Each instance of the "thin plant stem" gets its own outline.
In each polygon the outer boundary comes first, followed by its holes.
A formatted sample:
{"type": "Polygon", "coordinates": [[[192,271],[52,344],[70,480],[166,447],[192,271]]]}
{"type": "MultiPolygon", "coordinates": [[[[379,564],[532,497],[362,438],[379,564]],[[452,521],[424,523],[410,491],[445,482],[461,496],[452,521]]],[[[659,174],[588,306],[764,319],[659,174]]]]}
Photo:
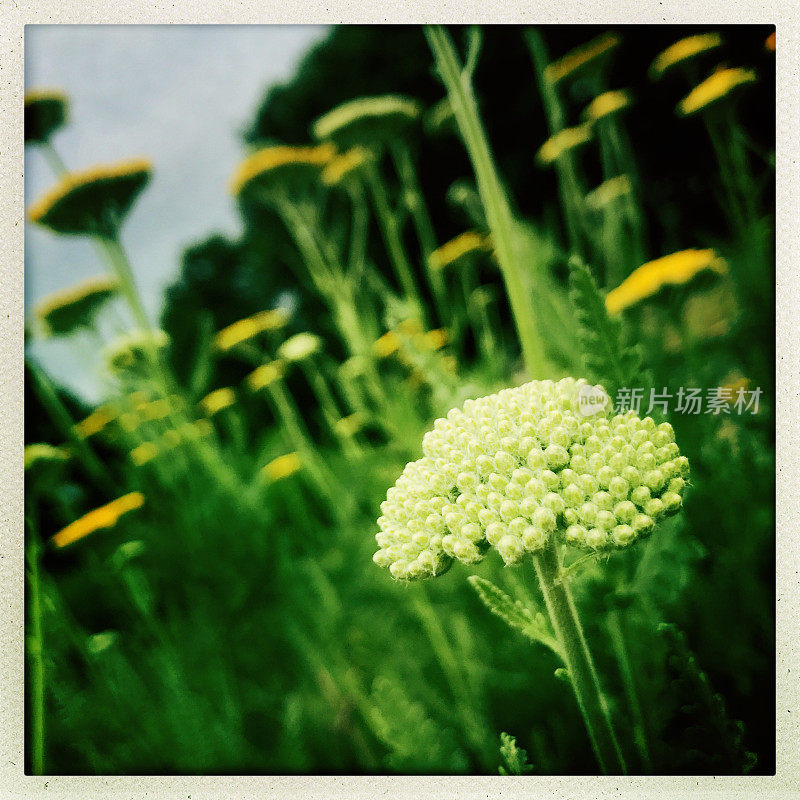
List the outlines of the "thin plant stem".
{"type": "Polygon", "coordinates": [[[556,544],[552,541],[542,551],[533,555],[534,565],[550,618],[576,698],[585,722],[594,751],[602,771],[606,774],[627,774],[627,768],[615,734],[590,651],[586,642],[568,584],[564,579],[556,544]]]}
{"type": "Polygon", "coordinates": [[[31,766],[32,774],[44,775],[45,741],[45,676],[41,591],[39,559],[40,547],[33,524],[29,520],[28,529],[29,542],[26,549],[29,601],[29,619],[31,632],[28,638],[26,651],[30,662],[30,706],[31,766]]]}
{"type": "Polygon", "coordinates": [[[366,180],[373,202],[378,222],[388,254],[400,286],[407,299],[414,304],[416,313],[423,318],[423,305],[417,289],[416,282],[411,266],[404,249],[397,217],[391,208],[387,191],[385,185],[376,165],[371,162],[365,170],[366,180]]]}
{"type": "Polygon", "coordinates": [[[32,387],[56,427],[72,447],[87,475],[103,493],[113,495],[117,493],[117,486],[109,476],[108,472],[86,440],[77,433],[74,420],[59,396],[57,391],[44,371],[33,360],[27,359],[27,364],[32,381],[32,387]]]}
{"type": "Polygon", "coordinates": [[[419,182],[416,168],[408,147],[404,142],[397,142],[392,146],[391,151],[404,196],[420,245],[423,262],[441,325],[450,325],[453,315],[448,302],[445,284],[441,271],[432,268],[430,258],[436,247],[436,237],[430,215],[419,182]]]}
{"type": "Polygon", "coordinates": [[[485,209],[520,340],[526,367],[532,378],[542,378],[546,372],[546,360],[543,342],[538,332],[529,284],[515,253],[514,234],[514,221],[508,197],[499,177],[479,114],[470,74],[464,71],[450,37],[441,26],[428,26],[425,31],[434,56],[439,74],[445,86],[464,142],[475,172],[479,193],[485,209]]]}
{"type": "Polygon", "coordinates": [[[623,681],[626,696],[633,720],[633,729],[634,743],[638,753],[645,773],[651,771],[651,760],[642,708],[640,703],[633,671],[626,641],[622,615],[618,610],[612,610],[607,616],[607,625],[613,647],[623,681]]]}

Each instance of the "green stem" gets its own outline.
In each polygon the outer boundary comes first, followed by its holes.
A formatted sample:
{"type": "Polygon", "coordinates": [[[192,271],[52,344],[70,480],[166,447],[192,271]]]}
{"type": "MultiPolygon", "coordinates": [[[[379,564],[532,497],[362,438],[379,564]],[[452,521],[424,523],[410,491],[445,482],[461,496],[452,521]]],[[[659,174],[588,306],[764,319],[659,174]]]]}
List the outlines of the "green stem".
{"type": "Polygon", "coordinates": [[[533,559],[536,572],[553,628],[555,632],[578,704],[582,713],[598,762],[604,774],[627,774],[627,769],[612,726],[609,713],[568,585],[564,580],[555,542],[551,541],[543,551],[534,554],[533,559]]]}
{"type": "Polygon", "coordinates": [[[30,683],[31,720],[30,724],[31,748],[31,774],[44,775],[45,733],[45,676],[41,594],[39,559],[39,543],[35,539],[37,534],[30,524],[28,534],[32,539],[27,548],[28,576],[28,584],[30,605],[29,609],[31,632],[27,646],[27,653],[31,663],[30,683]]]}
{"type": "Polygon", "coordinates": [[[42,151],[53,172],[57,177],[61,177],[69,172],[64,162],[49,140],[42,144],[42,151]]]}
{"type": "Polygon", "coordinates": [[[60,432],[71,445],[86,473],[103,493],[113,495],[117,494],[117,488],[109,476],[108,472],[89,445],[75,430],[74,420],[59,396],[57,391],[44,371],[33,361],[27,359],[26,363],[32,380],[32,387],[45,409],[60,432]]]}
{"type": "Polygon", "coordinates": [[[543,343],[537,329],[532,300],[524,272],[515,254],[514,241],[514,221],[508,197],[501,183],[480,118],[470,76],[462,71],[458,56],[448,35],[441,26],[428,26],[425,31],[434,56],[439,74],[445,86],[474,169],[480,196],[485,209],[520,340],[526,365],[532,378],[542,378],[546,372],[546,360],[543,343]]]}
{"type": "Polygon", "coordinates": [[[392,149],[392,155],[401,184],[406,205],[410,212],[420,245],[422,258],[441,324],[450,325],[453,316],[448,300],[443,276],[440,270],[432,269],[429,258],[436,248],[436,236],[427,206],[419,184],[417,170],[406,143],[397,142],[392,149]]]}
{"type": "Polygon", "coordinates": [[[146,333],[151,331],[152,327],[144,310],[134,279],[130,263],[120,241],[118,231],[112,237],[97,237],[97,242],[100,250],[107,260],[114,274],[120,283],[120,287],[138,326],[146,333]]]}
{"type": "Polygon", "coordinates": [[[405,253],[403,245],[397,218],[391,208],[387,191],[377,167],[371,163],[365,171],[366,181],[372,197],[376,215],[386,248],[398,281],[407,299],[413,303],[419,316],[423,317],[423,305],[417,290],[416,283],[411,266],[405,253]]]}
{"type": "Polygon", "coordinates": [[[651,769],[651,759],[648,745],[643,713],[639,699],[631,663],[625,638],[622,615],[618,610],[612,610],[607,617],[607,623],[613,648],[617,659],[633,721],[634,742],[640,757],[644,771],[649,773],[651,769]]]}

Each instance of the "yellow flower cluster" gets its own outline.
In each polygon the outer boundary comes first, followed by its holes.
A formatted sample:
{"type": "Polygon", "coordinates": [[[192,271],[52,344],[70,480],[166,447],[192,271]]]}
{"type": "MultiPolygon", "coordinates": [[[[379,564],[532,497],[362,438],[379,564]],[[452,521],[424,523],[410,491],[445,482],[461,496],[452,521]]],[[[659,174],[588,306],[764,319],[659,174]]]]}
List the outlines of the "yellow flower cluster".
{"type": "Polygon", "coordinates": [[[590,141],[592,136],[591,128],[586,124],[565,128],[552,135],[541,147],[536,155],[536,160],[543,165],[550,165],[565,153],[590,141]]]}
{"type": "Polygon", "coordinates": [[[97,295],[105,295],[117,291],[118,283],[115,279],[102,276],[87,279],[66,289],[52,293],[35,306],[35,315],[44,321],[52,313],[71,306],[78,304],[97,295]]]}
{"type": "Polygon", "coordinates": [[[564,56],[546,67],[544,73],[545,79],[551,84],[555,85],[602,56],[614,49],[621,41],[617,34],[609,32],[595,39],[584,46],[574,49],[564,56]]]}
{"type": "Polygon", "coordinates": [[[753,70],[742,68],[723,68],[717,70],[691,91],[678,105],[679,112],[685,116],[691,115],[728,96],[733,90],[756,81],[756,75],[753,70]]]}
{"type": "Polygon", "coordinates": [[[587,121],[594,122],[623,110],[629,106],[631,101],[629,94],[622,90],[613,90],[604,92],[593,99],[583,112],[583,116],[587,121]]]}
{"type": "Polygon", "coordinates": [[[281,344],[277,352],[278,357],[288,362],[301,362],[320,350],[322,346],[322,339],[318,336],[309,332],[302,332],[292,336],[281,344]]]}
{"type": "Polygon", "coordinates": [[[624,547],[651,533],[659,520],[680,510],[689,461],[680,454],[671,425],[629,413],[612,417],[583,401],[588,394],[593,401],[602,392],[608,409],[611,401],[599,387],[590,387],[585,381],[566,378],[558,382],[536,381],[468,402],[439,419],[423,439],[423,458],[408,464],[382,504],[374,563],[389,569],[395,578],[408,579],[435,576],[456,559],[468,565],[482,560],[488,548],[493,546],[509,566],[538,550],[557,534],[572,545],[596,551],[624,547]]]}
{"type": "Polygon", "coordinates": [[[620,198],[632,192],[632,185],[628,176],[623,174],[608,179],[586,195],[586,202],[589,207],[598,210],[607,207],[620,198]]]}
{"type": "Polygon", "coordinates": [[[290,476],[300,470],[302,466],[302,461],[298,453],[292,452],[275,458],[262,468],[261,472],[263,476],[272,482],[277,481],[290,476]]]}
{"type": "Polygon", "coordinates": [[[263,332],[282,329],[288,322],[291,314],[285,309],[279,308],[263,311],[233,323],[219,331],[214,338],[214,346],[221,351],[227,351],[240,344],[253,338],[263,332]]]}
{"type": "Polygon", "coordinates": [[[385,358],[396,352],[400,346],[400,338],[394,330],[390,330],[378,338],[373,344],[373,351],[378,358],[385,358]]]}
{"type": "Polygon", "coordinates": [[[145,442],[132,449],[129,454],[131,459],[136,466],[142,466],[157,457],[159,451],[156,445],[152,442],[145,442]]]}
{"type": "Polygon", "coordinates": [[[352,147],[344,153],[337,156],[327,163],[321,173],[322,182],[326,185],[331,186],[339,185],[349,177],[354,174],[370,160],[370,153],[361,147],[352,147]]]}
{"type": "Polygon", "coordinates": [[[660,258],[642,265],[606,296],[606,308],[610,314],[615,314],[645,299],[654,295],[667,285],[679,285],[687,283],[699,273],[708,270],[721,274],[727,273],[727,264],[714,249],[686,249],[660,258]]]}
{"type": "Polygon", "coordinates": [[[27,470],[38,463],[49,462],[62,462],[69,459],[69,454],[64,448],[56,447],[46,443],[36,443],[25,446],[24,451],[24,469],[27,470]]]}
{"type": "Polygon", "coordinates": [[[246,376],[246,381],[249,387],[253,391],[257,391],[266,387],[282,378],[285,371],[285,367],[284,362],[277,360],[262,365],[246,376]]]}
{"type": "Polygon", "coordinates": [[[231,193],[237,196],[253,181],[270,173],[284,172],[285,168],[300,167],[310,167],[318,169],[324,167],[336,154],[335,148],[329,144],[323,144],[318,146],[296,146],[280,145],[270,146],[257,151],[247,158],[237,167],[231,182],[231,193]]]}
{"type": "Polygon", "coordinates": [[[101,431],[111,422],[115,419],[116,415],[113,409],[107,405],[102,405],[92,412],[89,416],[75,424],[74,430],[82,439],[93,435],[101,431]]]}
{"type": "Polygon", "coordinates": [[[107,504],[89,512],[63,529],[52,537],[53,544],[58,548],[62,548],[83,538],[98,530],[112,528],[124,514],[142,507],[145,501],[144,495],[139,492],[131,492],[107,504]]]}
{"type": "Polygon", "coordinates": [[[440,270],[456,262],[465,256],[480,252],[485,252],[491,249],[491,241],[489,237],[476,231],[471,230],[458,235],[435,250],[431,253],[429,262],[432,269],[440,270]]]}
{"type": "Polygon", "coordinates": [[[685,62],[701,54],[721,46],[723,38],[717,33],[707,33],[689,36],[671,45],[659,54],[652,63],[650,70],[653,77],[659,77],[675,65],[685,62]]]}
{"type": "MultiPolygon", "coordinates": [[[[415,120],[420,116],[421,110],[417,102],[409,98],[397,95],[384,95],[373,97],[364,97],[345,102],[330,111],[315,121],[312,127],[312,134],[316,140],[325,140],[336,137],[355,128],[376,129],[372,132],[379,132],[384,135],[396,124],[406,124],[415,120]]],[[[366,139],[371,138],[368,131],[366,139]]]]}
{"type": "Polygon", "coordinates": [[[30,207],[28,214],[30,219],[35,222],[43,221],[47,214],[74,192],[94,184],[111,182],[119,178],[139,177],[148,178],[152,171],[152,162],[146,158],[134,158],[120,161],[112,164],[100,165],[84,170],[67,173],[47,192],[30,207]]]}
{"type": "Polygon", "coordinates": [[[229,387],[224,387],[212,391],[198,402],[208,416],[212,416],[236,403],[236,396],[234,390],[229,387]]]}
{"type": "Polygon", "coordinates": [[[335,426],[335,430],[339,436],[348,437],[352,437],[362,429],[364,425],[364,415],[359,412],[356,412],[336,421],[335,426]]]}

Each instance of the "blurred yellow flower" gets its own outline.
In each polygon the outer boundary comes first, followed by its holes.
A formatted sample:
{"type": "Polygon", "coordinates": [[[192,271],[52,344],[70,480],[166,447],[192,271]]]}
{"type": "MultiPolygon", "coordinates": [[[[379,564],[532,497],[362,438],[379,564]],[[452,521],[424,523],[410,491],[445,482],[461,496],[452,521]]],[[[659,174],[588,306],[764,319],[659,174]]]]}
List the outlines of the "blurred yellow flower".
{"type": "Polygon", "coordinates": [[[418,335],[414,337],[414,344],[421,352],[432,352],[440,349],[445,346],[448,340],[448,332],[444,329],[434,329],[418,335]]]}
{"type": "Polygon", "coordinates": [[[45,443],[36,443],[25,446],[24,451],[24,468],[27,470],[36,464],[42,462],[62,462],[69,459],[69,454],[64,448],[55,446],[45,443]]]}
{"type": "Polygon", "coordinates": [[[281,379],[285,371],[283,362],[278,360],[262,365],[246,376],[246,381],[249,387],[253,391],[260,390],[281,379]]]}
{"type": "Polygon", "coordinates": [[[67,335],[81,327],[90,328],[96,314],[104,304],[114,296],[118,289],[118,283],[115,279],[99,276],[86,280],[66,289],[52,293],[45,298],[34,308],[34,312],[48,335],[67,335]]]}
{"type": "Polygon", "coordinates": [[[153,460],[158,454],[158,449],[154,443],[150,442],[146,442],[139,445],[129,452],[130,458],[137,466],[141,466],[153,460]]]}
{"type": "Polygon", "coordinates": [[[370,159],[370,153],[361,147],[354,147],[332,159],[324,168],[321,175],[323,183],[329,186],[339,185],[349,177],[358,172],[370,159]]]}
{"type": "Polygon", "coordinates": [[[312,126],[312,134],[317,141],[331,139],[341,146],[346,147],[356,144],[377,145],[396,137],[417,120],[421,113],[421,106],[410,98],[398,95],[389,94],[380,96],[357,98],[341,104],[317,119],[312,126]]]}
{"type": "Polygon", "coordinates": [[[765,48],[771,52],[775,52],[776,48],[776,33],[774,30],[767,38],[765,42],[765,48]]]}
{"type": "Polygon", "coordinates": [[[606,207],[632,191],[632,185],[628,176],[623,174],[611,178],[605,181],[586,195],[586,202],[589,207],[598,210],[606,207]]]}
{"type": "Polygon", "coordinates": [[[300,470],[302,466],[302,460],[297,452],[292,452],[287,454],[279,456],[271,461],[262,468],[261,473],[263,476],[271,481],[277,481],[293,474],[300,470]]]}
{"type": "Polygon", "coordinates": [[[408,317],[400,322],[396,327],[396,330],[400,333],[406,336],[413,336],[423,332],[423,327],[421,321],[416,317],[408,317]]]}
{"type": "Polygon", "coordinates": [[[283,308],[275,308],[270,310],[261,311],[251,316],[235,322],[219,331],[214,338],[214,346],[221,351],[227,351],[240,344],[253,338],[262,332],[278,330],[284,327],[290,319],[290,312],[283,308]]]}
{"type": "Polygon", "coordinates": [[[164,331],[159,329],[155,330],[145,330],[135,329],[119,337],[105,348],[104,352],[108,367],[113,372],[119,372],[133,369],[144,364],[150,357],[153,350],[159,350],[165,348],[169,343],[169,335],[164,331]]]}
{"type": "Polygon", "coordinates": [[[364,415],[359,412],[355,412],[336,421],[335,426],[336,433],[340,436],[345,437],[352,437],[363,428],[365,420],[364,415]]]}
{"type": "Polygon", "coordinates": [[[388,331],[376,340],[373,344],[373,351],[378,358],[385,358],[396,352],[400,345],[400,341],[395,331],[388,331]]]}
{"type": "Polygon", "coordinates": [[[722,68],[717,70],[691,91],[678,105],[678,110],[682,115],[687,116],[697,112],[726,97],[735,89],[756,81],[756,74],[752,69],[738,68],[722,68]]]}
{"type": "Polygon", "coordinates": [[[25,143],[37,144],[47,142],[52,134],[66,122],[68,114],[68,99],[64,93],[56,89],[40,88],[29,90],[25,93],[24,104],[24,137],[25,143]]]}
{"type": "Polygon", "coordinates": [[[154,421],[163,419],[171,413],[172,407],[170,400],[166,398],[160,398],[138,405],[137,410],[145,421],[154,421]]]}
{"type": "Polygon", "coordinates": [[[257,151],[243,161],[237,168],[231,181],[231,193],[238,196],[256,180],[271,178],[279,180],[294,173],[316,172],[328,163],[336,154],[335,148],[328,143],[317,146],[296,146],[280,145],[270,146],[257,151]]]}
{"type": "Polygon", "coordinates": [[[608,32],[586,44],[574,49],[561,58],[548,65],[544,71],[545,80],[554,85],[577,72],[609,52],[619,44],[620,38],[616,33],[608,32]]]}
{"type": "Polygon", "coordinates": [[[236,396],[234,390],[229,387],[224,387],[212,391],[198,402],[208,416],[212,416],[220,411],[235,404],[236,400],[236,396]]]}
{"type": "Polygon", "coordinates": [[[45,226],[58,233],[71,234],[112,235],[151,176],[152,165],[149,159],[136,158],[65,174],[55,185],[30,207],[28,215],[31,220],[45,226]]]}
{"type": "Polygon", "coordinates": [[[606,297],[606,308],[610,314],[615,314],[659,292],[664,286],[686,284],[701,271],[708,270],[723,274],[727,271],[727,263],[712,249],[687,249],[663,257],[647,263],[638,268],[619,286],[608,293],[606,297]]]}
{"type": "Polygon", "coordinates": [[[75,432],[83,438],[91,436],[103,430],[115,417],[115,413],[111,407],[107,405],[101,405],[87,417],[75,425],[75,432]]]}
{"type": "Polygon", "coordinates": [[[717,33],[709,33],[689,36],[669,46],[656,57],[650,68],[651,77],[658,78],[675,65],[685,62],[701,54],[721,46],[723,38],[717,33]]]}
{"type": "Polygon", "coordinates": [[[144,495],[139,492],[131,492],[105,505],[91,511],[69,525],[53,536],[51,540],[56,547],[62,548],[83,538],[98,530],[112,528],[124,514],[142,507],[145,501],[144,495]]]}
{"type": "Polygon", "coordinates": [[[550,165],[565,153],[590,141],[592,136],[591,128],[585,124],[566,128],[552,135],[541,147],[536,155],[536,160],[543,165],[550,165]]]}
{"type": "Polygon", "coordinates": [[[456,262],[467,255],[479,252],[485,252],[491,250],[491,241],[489,237],[476,231],[470,230],[458,235],[435,250],[431,253],[429,262],[432,269],[440,270],[456,262]]]}
{"type": "Polygon", "coordinates": [[[603,93],[594,98],[584,110],[583,115],[584,119],[590,122],[594,122],[600,119],[614,114],[626,108],[630,105],[631,101],[630,95],[625,91],[621,90],[612,90],[603,93]]]}
{"type": "Polygon", "coordinates": [[[321,350],[322,344],[322,339],[318,336],[312,333],[306,332],[302,332],[292,336],[281,344],[277,352],[278,357],[283,360],[289,362],[298,362],[306,359],[315,353],[321,350]]]}

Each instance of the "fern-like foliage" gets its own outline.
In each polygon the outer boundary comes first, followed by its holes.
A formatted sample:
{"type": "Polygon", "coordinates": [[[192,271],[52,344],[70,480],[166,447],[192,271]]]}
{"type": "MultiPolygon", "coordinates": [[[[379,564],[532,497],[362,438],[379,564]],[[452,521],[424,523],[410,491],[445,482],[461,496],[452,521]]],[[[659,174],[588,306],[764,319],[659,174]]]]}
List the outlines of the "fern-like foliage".
{"type": "Polygon", "coordinates": [[[699,667],[682,631],[673,624],[661,623],[658,628],[667,650],[667,671],[674,708],[671,719],[664,732],[664,737],[673,753],[671,767],[678,774],[748,774],[756,764],[756,756],[743,745],[744,728],[742,723],[729,717],[723,698],[713,691],[706,673],[699,667]]]}
{"type": "Polygon", "coordinates": [[[378,676],[373,683],[371,701],[377,714],[373,728],[388,750],[385,760],[387,767],[394,771],[408,773],[452,773],[465,771],[468,766],[468,759],[458,746],[453,732],[440,726],[429,717],[424,705],[411,699],[398,680],[387,676],[378,676]]]}
{"type": "Polygon", "coordinates": [[[534,768],[528,761],[527,751],[518,746],[514,737],[503,731],[500,735],[500,754],[502,762],[498,770],[501,775],[524,775],[533,772],[534,768]]]}
{"type": "Polygon", "coordinates": [[[623,387],[649,386],[649,376],[644,372],[640,347],[626,344],[621,319],[609,315],[606,309],[604,297],[588,267],[578,258],[573,256],[569,263],[569,294],[578,328],[578,337],[583,351],[584,365],[589,379],[601,383],[612,398],[616,395],[617,390],[623,387]]]}
{"type": "Polygon", "coordinates": [[[475,575],[467,578],[481,601],[488,610],[500,618],[511,628],[520,632],[530,640],[542,643],[556,653],[560,654],[558,645],[549,628],[548,622],[542,613],[535,611],[520,601],[516,601],[489,580],[475,575]]]}

